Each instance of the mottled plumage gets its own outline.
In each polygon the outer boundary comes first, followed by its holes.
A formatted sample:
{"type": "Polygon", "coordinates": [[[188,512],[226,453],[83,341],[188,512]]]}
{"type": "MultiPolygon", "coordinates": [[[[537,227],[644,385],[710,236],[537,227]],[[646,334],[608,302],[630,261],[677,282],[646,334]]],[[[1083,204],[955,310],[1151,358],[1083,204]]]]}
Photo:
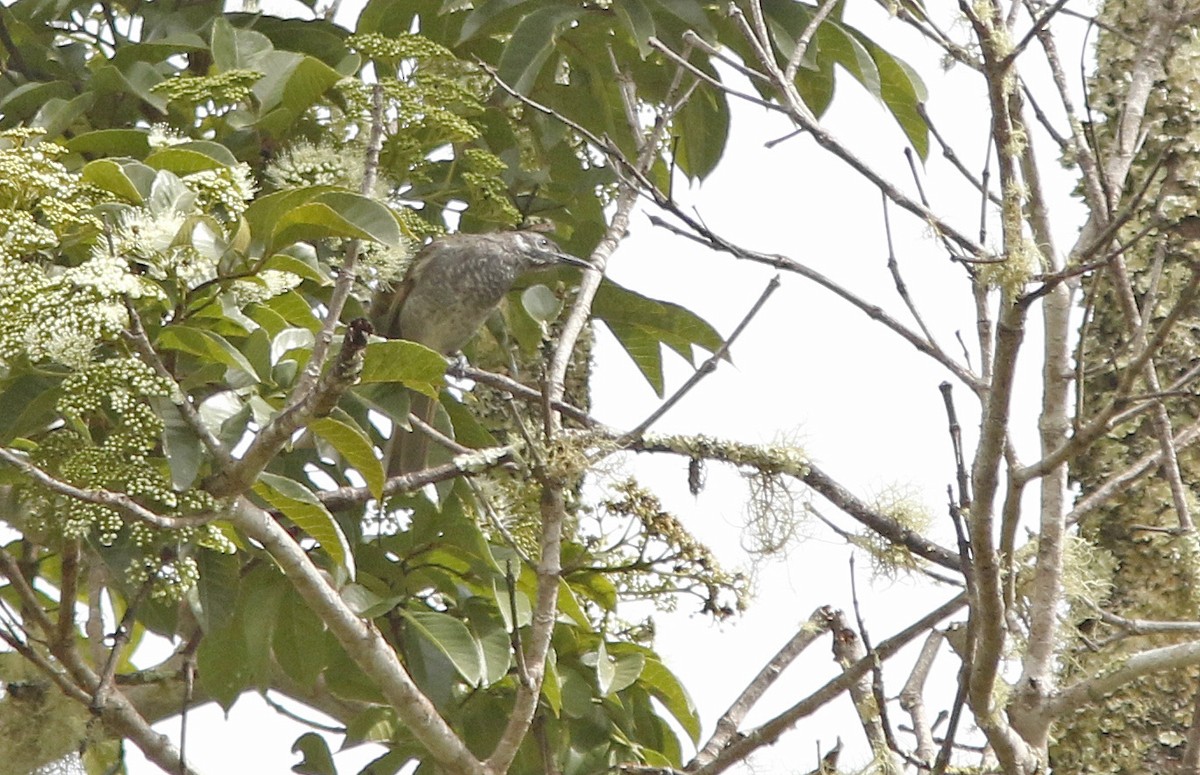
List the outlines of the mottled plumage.
{"type": "Polygon", "coordinates": [[[377,333],[390,338],[401,338],[417,342],[448,355],[460,350],[480,327],[523,273],[560,263],[588,267],[587,262],[563,252],[546,236],[535,232],[518,231],[487,234],[460,234],[443,237],[433,241],[419,252],[401,284],[393,290],[378,293],[372,305],[372,315],[377,333]]]}
{"type": "MultiPolygon", "coordinates": [[[[464,346],[497,307],[519,277],[526,272],[558,264],[590,267],[587,262],[564,252],[548,237],[537,232],[515,231],[486,234],[456,234],[434,240],[418,253],[402,282],[393,289],[380,291],[371,302],[371,315],[376,333],[389,338],[399,338],[417,342],[446,355],[454,354],[464,346]]],[[[425,434],[413,434],[414,438],[402,440],[399,455],[389,452],[388,473],[392,475],[418,470],[425,464],[425,434]]],[[[427,398],[413,394],[411,412],[426,422],[432,419],[434,406],[427,398]]]]}

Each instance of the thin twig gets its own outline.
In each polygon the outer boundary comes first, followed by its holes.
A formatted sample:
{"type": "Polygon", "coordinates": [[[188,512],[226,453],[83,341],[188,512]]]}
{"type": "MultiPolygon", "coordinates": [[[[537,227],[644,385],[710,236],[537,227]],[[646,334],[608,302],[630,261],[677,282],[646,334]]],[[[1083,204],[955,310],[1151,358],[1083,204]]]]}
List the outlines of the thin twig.
{"type": "Polygon", "coordinates": [[[146,508],[127,495],[104,490],[80,488],[60,480],[34,465],[25,457],[6,448],[0,448],[0,459],[10,464],[39,484],[58,494],[86,502],[107,507],[138,521],[164,529],[171,529],[204,525],[219,517],[216,513],[171,517],[158,514],[146,508]]]}
{"type": "Polygon", "coordinates": [[[637,426],[619,440],[618,445],[623,446],[635,439],[641,438],[648,428],[664,415],[705,377],[715,371],[720,360],[726,357],[731,347],[749,323],[763,307],[768,299],[780,285],[780,279],[777,274],[770,281],[758,299],[729,336],[705,362],[689,376],[683,385],[637,426]]]}

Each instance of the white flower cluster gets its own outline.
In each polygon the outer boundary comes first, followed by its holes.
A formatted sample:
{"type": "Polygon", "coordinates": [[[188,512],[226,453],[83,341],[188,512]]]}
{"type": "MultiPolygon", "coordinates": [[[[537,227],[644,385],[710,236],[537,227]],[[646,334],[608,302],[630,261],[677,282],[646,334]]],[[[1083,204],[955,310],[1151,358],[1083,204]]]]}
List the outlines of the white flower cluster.
{"type": "Polygon", "coordinates": [[[242,163],[232,167],[221,167],[197,172],[182,178],[185,185],[197,194],[195,205],[199,211],[213,215],[228,223],[236,223],[254,196],[257,187],[246,164],[242,163]]]}
{"type": "Polygon", "coordinates": [[[315,144],[302,140],[286,149],[268,165],[265,171],[265,178],[272,187],[278,190],[311,186],[338,186],[358,190],[365,175],[364,155],[361,149],[341,147],[328,143],[315,144]]]}
{"type": "Polygon", "coordinates": [[[238,307],[253,303],[261,303],[296,287],[302,282],[302,278],[290,272],[278,270],[264,270],[257,273],[253,278],[235,281],[230,290],[238,307]]]}

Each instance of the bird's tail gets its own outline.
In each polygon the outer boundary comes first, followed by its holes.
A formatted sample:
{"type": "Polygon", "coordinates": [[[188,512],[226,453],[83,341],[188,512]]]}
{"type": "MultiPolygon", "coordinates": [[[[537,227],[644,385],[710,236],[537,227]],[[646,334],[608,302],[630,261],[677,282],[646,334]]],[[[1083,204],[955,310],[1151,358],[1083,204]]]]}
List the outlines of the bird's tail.
{"type": "MultiPolygon", "coordinates": [[[[407,430],[399,425],[395,424],[385,452],[385,469],[388,477],[413,473],[426,468],[429,446],[429,436],[415,427],[411,430],[407,430]]],[[[434,399],[414,391],[410,393],[409,413],[431,427],[434,423],[437,403],[434,399]]]]}

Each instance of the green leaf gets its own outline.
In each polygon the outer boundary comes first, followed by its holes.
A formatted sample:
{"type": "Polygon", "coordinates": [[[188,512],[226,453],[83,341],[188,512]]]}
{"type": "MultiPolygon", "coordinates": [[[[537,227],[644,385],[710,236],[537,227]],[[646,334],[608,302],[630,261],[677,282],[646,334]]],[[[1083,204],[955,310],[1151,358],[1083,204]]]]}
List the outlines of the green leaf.
{"type": "Polygon", "coordinates": [[[4,95],[0,102],[0,113],[10,119],[22,118],[26,119],[34,115],[38,108],[53,99],[66,100],[74,97],[75,93],[70,84],[65,81],[57,80],[46,82],[30,82],[21,85],[4,95]]]}
{"type": "Polygon", "coordinates": [[[163,450],[171,473],[172,487],[181,491],[190,488],[195,481],[204,457],[202,444],[196,433],[184,419],[178,408],[166,397],[151,397],[150,402],[163,424],[163,450]]]}
{"type": "Polygon", "coordinates": [[[521,18],[504,48],[497,68],[500,78],[519,93],[529,93],[538,75],[555,48],[555,40],[559,32],[580,13],[580,8],[573,3],[556,4],[540,9],[521,18]]]}
{"type": "Polygon", "coordinates": [[[855,30],[851,30],[874,59],[881,78],[881,97],[922,160],[927,159],[929,151],[929,127],[919,112],[919,107],[927,98],[925,86],[917,73],[903,61],[893,56],[855,30]]]}
{"type": "Polygon", "coordinates": [[[523,5],[529,4],[531,0],[489,0],[488,2],[480,3],[474,6],[464,22],[457,41],[456,46],[468,41],[487,31],[492,23],[496,21],[506,12],[523,5]]]}
{"type": "Polygon", "coordinates": [[[389,340],[369,343],[366,349],[360,382],[366,384],[384,382],[397,382],[431,397],[436,397],[445,383],[446,360],[441,355],[422,345],[404,340],[389,340]]]}
{"type": "Polygon", "coordinates": [[[145,159],[146,164],[155,168],[168,170],[178,175],[186,175],[205,170],[236,166],[237,160],[226,147],[217,143],[202,141],[194,141],[169,146],[152,151],[145,159]]]}
{"type": "Polygon", "coordinates": [[[98,68],[92,77],[92,87],[97,94],[111,98],[121,99],[128,95],[144,102],[161,112],[166,112],[167,100],[161,95],[153,92],[152,88],[163,80],[162,74],[148,64],[140,61],[132,61],[122,69],[110,64],[98,68]]]}
{"type": "Polygon", "coordinates": [[[332,285],[333,281],[325,274],[313,266],[301,259],[285,253],[274,253],[262,265],[261,270],[273,270],[289,272],[323,287],[332,285]]]}
{"type": "MultiPolygon", "coordinates": [[[[676,161],[679,168],[694,181],[704,179],[715,169],[726,147],[730,125],[730,112],[725,96],[706,87],[696,90],[677,115],[674,124],[679,141],[676,151],[676,161]]],[[[719,77],[715,70],[710,73],[715,77],[719,77]]]]}
{"type": "Polygon", "coordinates": [[[597,293],[593,306],[593,316],[604,322],[624,347],[658,395],[664,394],[660,345],[665,345],[693,364],[693,350],[694,345],[714,353],[720,347],[723,340],[713,327],[697,315],[678,305],[645,297],[606,279],[597,293]]]}
{"type": "Polygon", "coordinates": [[[171,325],[162,329],[157,340],[157,345],[162,348],[182,351],[218,362],[228,367],[239,371],[256,383],[259,379],[257,373],[247,358],[220,335],[210,331],[182,325],[171,325]]]}
{"type": "Polygon", "coordinates": [[[618,16],[631,35],[637,46],[639,54],[644,60],[653,50],[649,44],[649,40],[656,35],[655,23],[650,11],[642,0],[621,0],[613,4],[618,16]]]}
{"type": "Polygon", "coordinates": [[[200,623],[206,632],[229,627],[233,623],[239,588],[239,580],[240,562],[237,556],[209,550],[204,550],[197,553],[197,559],[200,576],[196,589],[200,623]]]}
{"type": "Polygon", "coordinates": [[[662,359],[659,340],[638,326],[621,323],[616,323],[605,320],[607,326],[644,376],[658,397],[664,397],[665,386],[662,368],[662,359]]]}
{"type": "Polygon", "coordinates": [[[547,654],[546,669],[543,680],[541,694],[556,717],[561,716],[562,706],[562,683],[557,668],[557,653],[552,647],[547,654]]]}
{"type": "Polygon", "coordinates": [[[0,443],[9,444],[14,437],[20,437],[43,429],[59,417],[56,406],[61,394],[58,381],[38,375],[24,375],[3,383],[3,389],[0,393],[0,405],[7,408],[0,414],[0,443]]]}
{"type": "Polygon", "coordinates": [[[77,120],[92,108],[96,100],[96,95],[92,92],[86,92],[70,100],[58,98],[49,99],[39,110],[31,122],[31,126],[44,128],[45,132],[45,139],[56,139],[68,129],[77,120]]]}
{"type": "Polygon", "coordinates": [[[441,397],[441,406],[447,413],[453,428],[455,441],[461,445],[475,449],[480,449],[494,446],[498,443],[496,439],[480,422],[476,412],[450,395],[446,394],[441,397]]]}
{"type": "Polygon", "coordinates": [[[321,545],[324,550],[337,565],[345,569],[349,578],[353,579],[356,573],[354,559],[349,543],[339,524],[311,491],[302,485],[284,476],[263,472],[253,487],[253,491],[268,504],[282,513],[321,545]]]}
{"type": "MultiPolygon", "coordinates": [[[[497,618],[495,612],[482,606],[470,606],[468,610],[469,625],[473,635],[480,645],[484,663],[483,686],[490,686],[501,680],[507,675],[512,663],[512,645],[509,632],[504,628],[502,618],[497,618]]],[[[469,602],[481,601],[480,597],[471,598],[469,602]]]]}
{"type": "Polygon", "coordinates": [[[522,306],[529,315],[536,321],[546,323],[555,319],[561,311],[562,303],[559,299],[549,288],[542,284],[536,284],[524,290],[521,295],[522,306]]]}
{"type": "Polygon", "coordinates": [[[119,162],[108,159],[101,159],[87,163],[81,173],[84,180],[100,188],[110,192],[134,204],[140,205],[144,202],[143,193],[127,173],[127,168],[119,162]]]}
{"type": "Polygon", "coordinates": [[[272,650],[279,664],[287,675],[303,686],[312,686],[328,663],[326,655],[326,632],[321,621],[297,594],[284,596],[272,638],[272,650]]]}
{"type": "Polygon", "coordinates": [[[644,654],[639,651],[627,651],[622,647],[626,644],[614,644],[610,657],[613,661],[613,674],[610,684],[610,694],[617,694],[635,683],[642,674],[647,660],[644,654]]]}
{"type": "Polygon", "coordinates": [[[609,657],[605,643],[602,639],[595,655],[596,659],[595,665],[597,682],[597,686],[601,697],[608,697],[612,690],[612,686],[616,673],[615,661],[609,657]]]}
{"type": "Polygon", "coordinates": [[[394,710],[389,707],[370,707],[352,718],[346,728],[346,739],[344,747],[348,747],[367,742],[389,743],[403,730],[403,726],[399,723],[394,710]]]}
{"type": "Polygon", "coordinates": [[[292,767],[292,771],[304,775],[338,775],[328,744],[323,737],[313,732],[309,732],[302,735],[296,740],[291,749],[293,753],[299,753],[303,754],[303,760],[292,767]]]}
{"type": "Polygon", "coordinates": [[[125,156],[143,159],[150,151],[147,131],[134,129],[107,129],[83,133],[72,138],[66,142],[67,148],[73,152],[98,156],[125,156]]]}
{"type": "Polygon", "coordinates": [[[395,214],[384,205],[371,198],[332,187],[311,187],[284,191],[258,198],[247,210],[245,216],[256,238],[264,242],[269,253],[302,240],[317,240],[335,237],[372,240],[391,247],[399,244],[401,233],[395,214]]]}
{"type": "Polygon", "coordinates": [[[699,742],[701,730],[699,715],[691,698],[676,676],[656,659],[650,658],[645,661],[640,678],[641,683],[672,715],[687,733],[694,744],[699,742]]]}
{"type": "Polygon", "coordinates": [[[221,71],[241,69],[257,69],[256,64],[263,54],[274,49],[268,37],[253,30],[234,28],[224,16],[217,16],[214,21],[211,39],[211,48],[214,65],[221,71]]]}
{"type": "Polygon", "coordinates": [[[309,427],[315,434],[333,446],[345,460],[349,464],[362,475],[372,496],[377,499],[382,498],[382,491],[386,476],[380,460],[375,456],[373,447],[367,435],[346,415],[342,421],[331,417],[319,418],[310,422],[309,427]]]}
{"type": "Polygon", "coordinates": [[[444,613],[428,611],[420,611],[414,612],[401,610],[402,615],[412,628],[446,657],[465,681],[472,686],[478,686],[482,684],[485,674],[482,648],[462,621],[444,613]]]}
{"type": "Polygon", "coordinates": [[[243,690],[248,686],[253,677],[253,672],[248,660],[249,650],[239,627],[230,626],[209,631],[201,641],[197,653],[197,682],[205,695],[213,698],[225,711],[229,710],[243,690]]]}
{"type": "Polygon", "coordinates": [[[288,323],[311,331],[315,333],[321,331],[321,324],[315,315],[309,303],[298,293],[294,291],[289,291],[279,294],[266,301],[264,306],[281,317],[288,323]]]}

